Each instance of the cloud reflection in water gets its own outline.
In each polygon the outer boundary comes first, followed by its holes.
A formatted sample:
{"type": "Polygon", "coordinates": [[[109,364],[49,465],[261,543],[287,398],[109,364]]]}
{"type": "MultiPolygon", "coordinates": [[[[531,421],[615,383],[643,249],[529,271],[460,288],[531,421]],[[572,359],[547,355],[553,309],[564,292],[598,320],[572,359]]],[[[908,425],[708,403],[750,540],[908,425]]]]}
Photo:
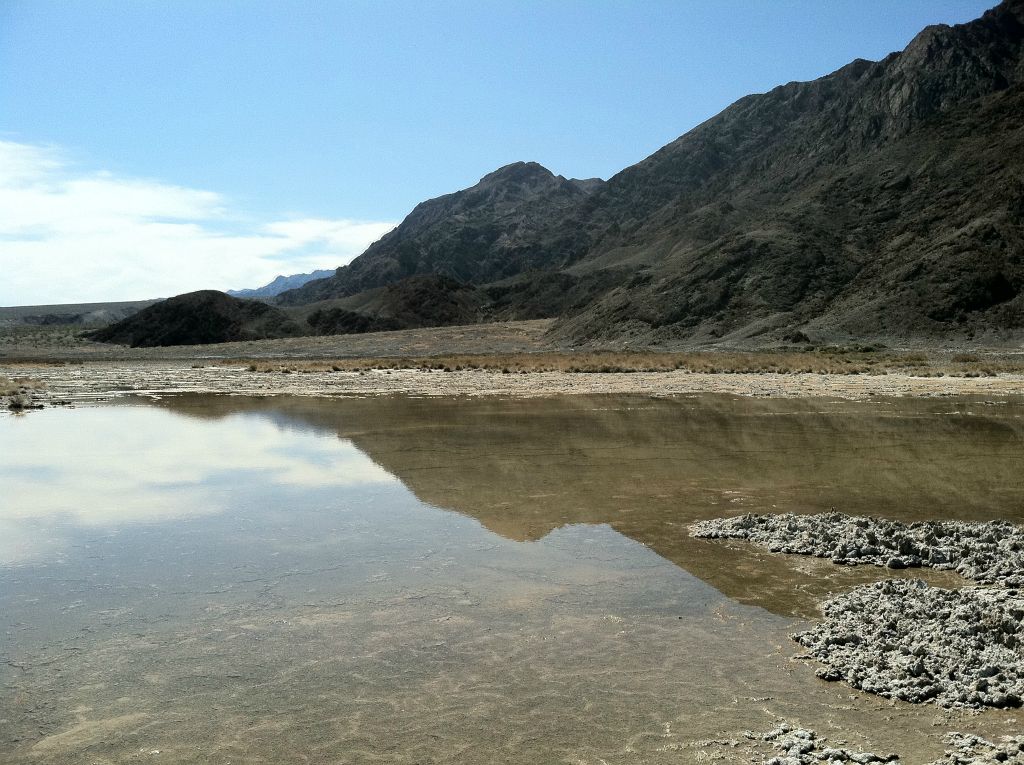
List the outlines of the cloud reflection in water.
{"type": "Polygon", "coordinates": [[[61,542],[53,537],[56,526],[115,528],[125,524],[152,523],[225,512],[232,505],[232,493],[258,485],[270,488],[327,489],[390,483],[397,480],[347,441],[284,428],[257,416],[235,416],[219,421],[183,417],[160,409],[134,406],[39,412],[23,418],[0,417],[0,486],[4,487],[0,510],[0,564],[12,564],[52,553],[61,542]]]}

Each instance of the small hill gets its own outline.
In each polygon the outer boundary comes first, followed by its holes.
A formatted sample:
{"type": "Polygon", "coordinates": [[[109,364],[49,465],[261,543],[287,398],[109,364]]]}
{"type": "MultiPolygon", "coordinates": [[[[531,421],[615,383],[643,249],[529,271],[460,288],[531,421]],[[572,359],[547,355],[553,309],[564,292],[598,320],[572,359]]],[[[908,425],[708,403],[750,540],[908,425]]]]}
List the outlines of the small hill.
{"type": "Polygon", "coordinates": [[[266,298],[273,297],[285,291],[298,288],[311,281],[332,276],[336,272],[330,268],[322,270],[316,270],[310,273],[296,274],[288,276],[280,275],[267,284],[257,288],[236,290],[227,290],[226,294],[232,297],[241,298],[266,298]]]}
{"type": "Polygon", "coordinates": [[[264,303],[237,299],[218,291],[206,290],[181,295],[159,302],[107,327],[87,334],[89,339],[138,347],[203,344],[286,337],[310,334],[280,310],[264,303]]]}

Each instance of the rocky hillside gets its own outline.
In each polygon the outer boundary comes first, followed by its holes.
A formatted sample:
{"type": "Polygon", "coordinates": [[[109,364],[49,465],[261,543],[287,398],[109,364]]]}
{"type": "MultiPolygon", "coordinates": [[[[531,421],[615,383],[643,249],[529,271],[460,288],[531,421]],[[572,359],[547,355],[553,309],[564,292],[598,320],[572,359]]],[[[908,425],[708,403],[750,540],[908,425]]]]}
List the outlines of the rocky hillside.
{"type": "Polygon", "coordinates": [[[350,295],[420,275],[439,275],[465,283],[483,284],[546,266],[574,248],[574,233],[567,221],[603,182],[598,179],[571,180],[558,176],[534,162],[519,162],[492,172],[471,188],[420,203],[395,230],[382,237],[349,265],[339,268],[334,276],[282,294],[280,304],[291,305],[350,295]]]}
{"type": "MultiPolygon", "coordinates": [[[[308,306],[304,321],[318,334],[342,334],[472,324],[487,320],[490,310],[489,297],[479,289],[444,276],[412,276],[396,283],[364,291],[348,298],[318,302],[308,306]]],[[[298,318],[304,311],[297,309],[289,309],[298,318]]]]}
{"type": "Polygon", "coordinates": [[[283,337],[310,334],[278,309],[260,302],[236,299],[217,291],[208,290],[184,294],[152,305],[125,319],[88,335],[92,340],[141,347],[202,344],[283,337]]]}
{"type": "Polygon", "coordinates": [[[967,26],[927,28],[902,52],[875,63],[859,60],[818,81],[785,85],[763,95],[747,97],[642,162],[610,179],[588,220],[609,222],[588,248],[576,269],[597,269],[624,262],[635,264],[645,283],[617,287],[559,325],[558,333],[577,340],[631,337],[641,341],[743,337],[800,330],[811,336],[960,336],[1019,332],[1022,325],[1020,291],[1024,283],[1024,131],[1023,52],[1024,2],[1012,0],[967,26]]]}
{"type": "Polygon", "coordinates": [[[905,337],[932,340],[1009,340],[1024,334],[1024,0],[1008,0],[969,25],[927,27],[902,51],[877,62],[858,60],[817,81],[785,84],[765,94],[749,96],[607,182],[566,180],[533,163],[519,163],[494,172],[472,188],[420,204],[401,225],[336,274],[280,296],[290,305],[359,293],[423,274],[442,275],[479,288],[487,299],[477,313],[482,319],[558,316],[555,332],[565,342],[691,343],[712,342],[762,343],[806,336],[816,340],[905,337]]]}

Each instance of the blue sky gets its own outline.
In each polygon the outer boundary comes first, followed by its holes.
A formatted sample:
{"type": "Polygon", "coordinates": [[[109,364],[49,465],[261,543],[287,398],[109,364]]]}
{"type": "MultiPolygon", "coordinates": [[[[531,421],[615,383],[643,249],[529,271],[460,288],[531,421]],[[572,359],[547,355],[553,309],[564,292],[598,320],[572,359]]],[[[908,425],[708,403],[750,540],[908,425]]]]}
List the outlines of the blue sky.
{"type": "Polygon", "coordinates": [[[35,272],[0,287],[0,305],[150,297],[188,289],[257,286],[275,275],[343,264],[423,199],[465,187],[499,165],[533,159],[565,176],[605,178],[649,154],[742,96],[789,81],[819,77],[858,57],[876,59],[901,48],[926,24],[967,22],[995,3],[990,0],[789,0],[465,2],[159,0],[83,1],[1,0],[0,13],[0,186],[0,199],[23,211],[20,229],[0,228],[0,265],[13,258],[39,260],[35,272]],[[78,275],[57,286],[48,270],[77,262],[78,275]],[[62,210],[76,218],[54,238],[52,217],[62,210]],[[88,222],[95,218],[111,233],[110,242],[88,222]]]}

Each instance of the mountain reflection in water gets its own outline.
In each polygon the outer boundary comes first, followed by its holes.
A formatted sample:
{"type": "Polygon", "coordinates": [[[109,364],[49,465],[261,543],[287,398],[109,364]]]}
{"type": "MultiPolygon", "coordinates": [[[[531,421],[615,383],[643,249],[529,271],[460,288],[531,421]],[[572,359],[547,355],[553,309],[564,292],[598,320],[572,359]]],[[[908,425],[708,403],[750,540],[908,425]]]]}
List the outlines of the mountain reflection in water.
{"type": "Polygon", "coordinates": [[[910,521],[934,518],[1024,520],[1024,404],[940,399],[891,399],[873,403],[806,399],[761,399],[708,396],[673,398],[579,396],[528,400],[371,398],[329,402],[300,398],[260,399],[173,397],[157,404],[188,416],[215,418],[241,412],[260,413],[281,425],[334,434],[352,443],[427,504],[467,515],[507,539],[531,542],[569,524],[604,524],[641,543],[735,599],[785,614],[814,616],[819,598],[841,587],[886,576],[925,576],[951,581],[937,572],[886,572],[868,568],[841,569],[821,560],[778,558],[743,545],[721,546],[689,538],[686,527],[695,520],[744,512],[820,512],[830,510],[910,521]]]}
{"type": "MultiPolygon", "coordinates": [[[[0,487],[0,688],[0,761],[15,763],[128,762],[157,755],[174,762],[630,762],[751,761],[751,751],[706,743],[772,727],[781,716],[876,750],[899,750],[907,762],[928,762],[943,751],[934,708],[894,705],[815,678],[813,665],[792,662],[789,635],[829,591],[894,574],[689,539],[686,526],[696,519],[741,512],[838,510],[908,519],[934,517],[1023,519],[1024,406],[948,400],[906,400],[871,403],[701,398],[581,397],[530,400],[373,398],[345,400],[179,396],[146,402],[0,418],[0,487]]],[[[1011,713],[948,722],[993,737],[1018,726],[1011,713]]]]}

